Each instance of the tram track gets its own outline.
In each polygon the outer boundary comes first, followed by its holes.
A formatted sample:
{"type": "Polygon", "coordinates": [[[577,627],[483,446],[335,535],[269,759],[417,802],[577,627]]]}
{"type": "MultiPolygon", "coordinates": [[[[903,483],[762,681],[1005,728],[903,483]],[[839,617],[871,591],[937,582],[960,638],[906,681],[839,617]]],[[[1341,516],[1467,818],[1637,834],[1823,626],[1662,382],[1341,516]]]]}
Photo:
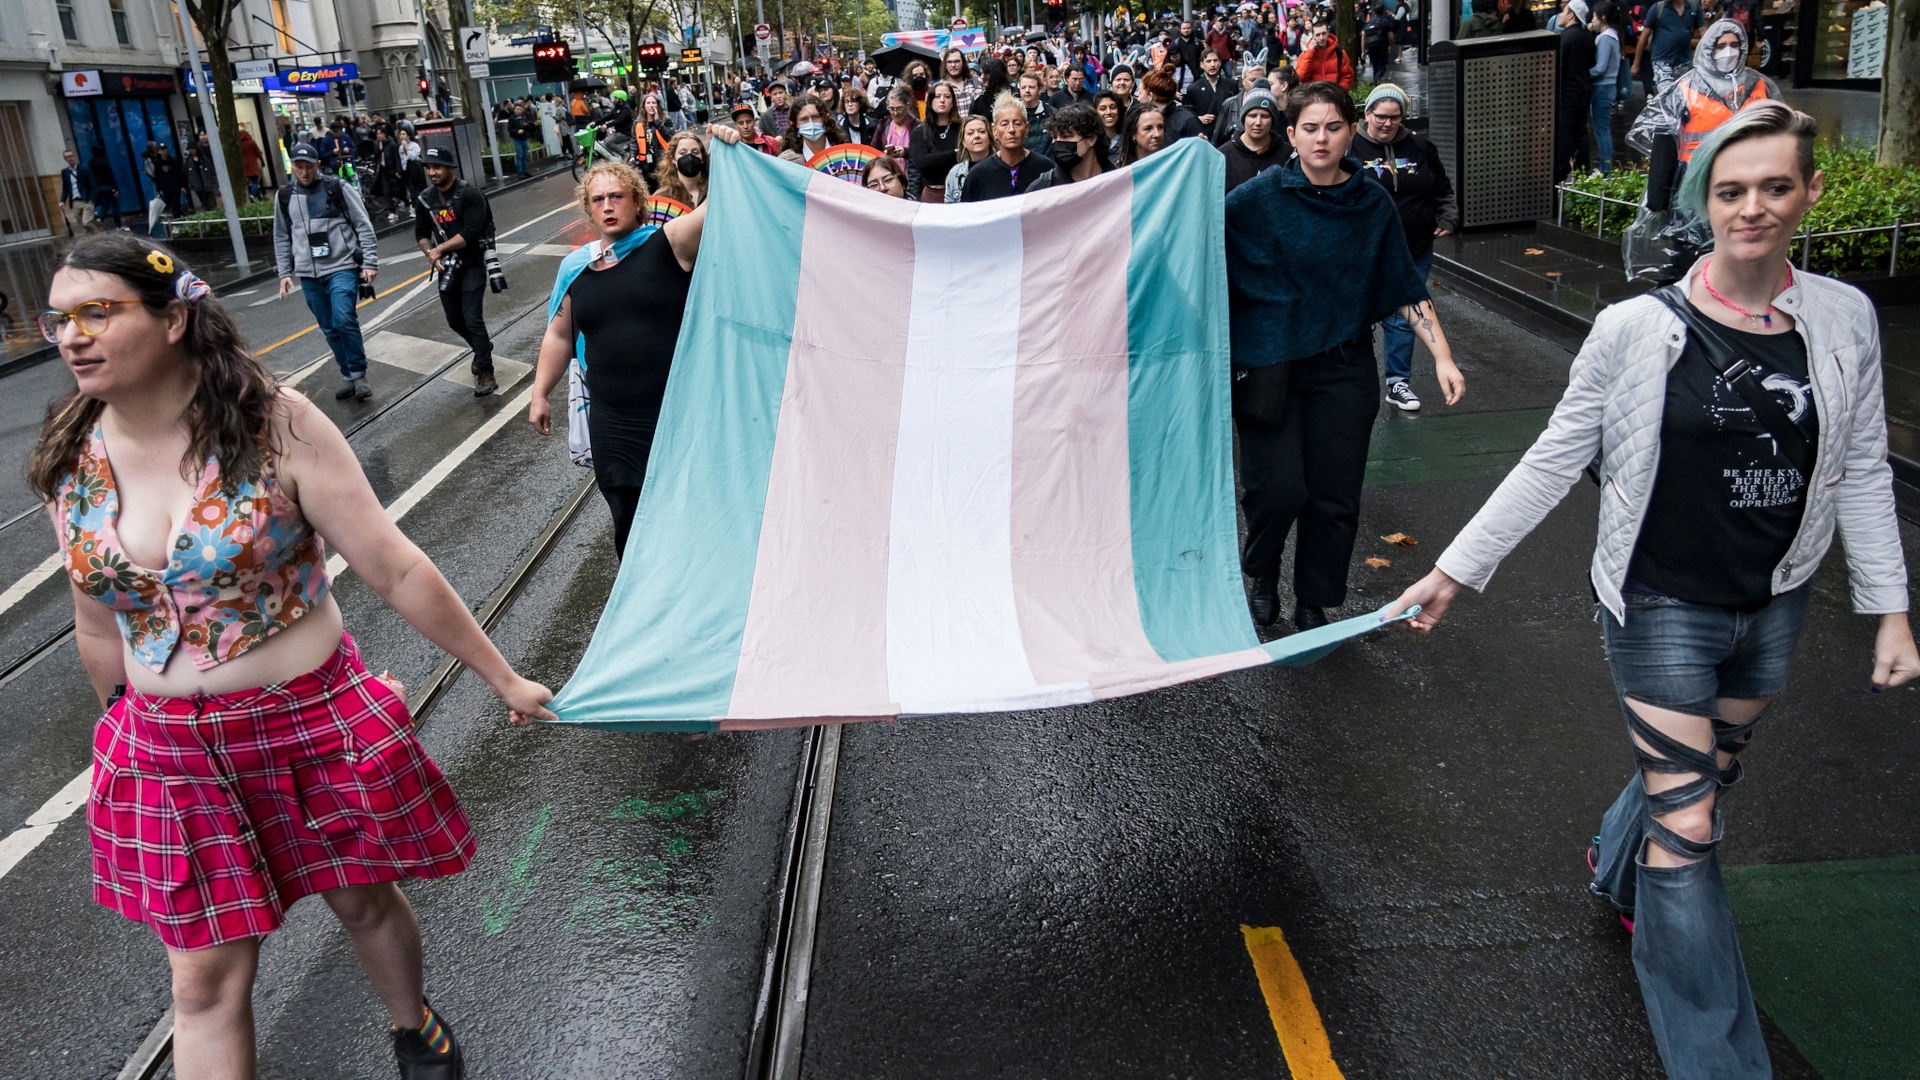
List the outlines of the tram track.
{"type": "MultiPolygon", "coordinates": [[[[457,353],[433,371],[414,382],[399,394],[383,402],[371,413],[358,419],[343,430],[342,434],[351,443],[353,437],[413,397],[463,361],[470,360],[474,351],[469,347],[457,353]]],[[[4,687],[58,649],[73,636],[75,625],[69,620],[56,632],[0,668],[0,689],[4,687]]],[[[536,299],[497,327],[501,336],[535,312],[545,308],[545,299],[536,299]]],[[[577,224],[578,218],[556,228],[509,258],[516,258],[577,224]]],[[[389,319],[394,322],[439,301],[434,297],[422,300],[389,319]]],[[[41,508],[32,508],[0,524],[0,531],[21,520],[42,513],[41,508]]]]}
{"type": "MultiPolygon", "coordinates": [[[[474,613],[482,630],[490,635],[527,586],[597,490],[593,476],[584,477],[502,581],[474,613]]],[[[168,1008],[118,1074],[118,1080],[152,1080],[163,1073],[171,1058],[174,1009],[168,1008]]],[[[416,731],[423,727],[438,704],[443,701],[465,668],[457,659],[447,655],[410,698],[409,707],[416,731]]]]}
{"type": "MultiPolygon", "coordinates": [[[[469,347],[458,353],[432,372],[411,385],[397,397],[384,401],[371,413],[359,419],[343,431],[348,438],[382,416],[449,371],[460,362],[471,358],[473,350],[469,347]]],[[[501,259],[503,269],[525,256],[537,254],[537,250],[582,221],[576,217],[556,227],[501,259]]],[[[436,293],[377,316],[384,323],[398,322],[439,302],[436,293]]],[[[0,521],[0,535],[4,535],[12,527],[43,512],[43,507],[31,506],[0,521]]],[[[541,299],[517,313],[497,328],[501,334],[544,306],[545,300],[541,299]]],[[[328,359],[330,352],[291,370],[286,374],[305,373],[316,363],[328,359]]],[[[0,670],[0,685],[4,685],[11,668],[0,670]]],[[[391,291],[397,291],[409,284],[411,280],[392,287],[391,291]]],[[[490,335],[496,328],[489,326],[490,335]]]]}

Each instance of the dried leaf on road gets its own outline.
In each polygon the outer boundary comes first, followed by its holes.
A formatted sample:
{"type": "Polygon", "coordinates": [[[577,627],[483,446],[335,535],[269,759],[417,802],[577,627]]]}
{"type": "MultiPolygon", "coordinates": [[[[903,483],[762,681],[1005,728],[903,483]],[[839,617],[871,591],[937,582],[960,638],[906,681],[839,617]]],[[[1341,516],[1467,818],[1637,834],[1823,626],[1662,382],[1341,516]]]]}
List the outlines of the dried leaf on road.
{"type": "Polygon", "coordinates": [[[1383,568],[1391,565],[1390,560],[1375,557],[1366,560],[1367,565],[1374,568],[1383,568]]]}
{"type": "Polygon", "coordinates": [[[1402,546],[1416,546],[1418,541],[1402,532],[1381,536],[1382,541],[1402,546]]]}
{"type": "Polygon", "coordinates": [[[1530,256],[1541,255],[1545,253],[1543,249],[1535,248],[1525,248],[1523,253],[1530,256]]]}

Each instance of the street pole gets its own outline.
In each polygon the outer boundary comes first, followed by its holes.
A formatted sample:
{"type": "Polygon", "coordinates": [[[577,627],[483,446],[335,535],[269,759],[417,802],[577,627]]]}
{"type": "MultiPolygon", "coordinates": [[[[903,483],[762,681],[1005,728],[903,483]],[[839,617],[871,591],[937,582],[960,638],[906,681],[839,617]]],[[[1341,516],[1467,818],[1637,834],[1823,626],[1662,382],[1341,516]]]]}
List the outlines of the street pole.
{"type": "Polygon", "coordinates": [[[427,81],[427,89],[423,95],[430,111],[433,99],[432,93],[435,83],[430,47],[424,9],[425,0],[416,0],[416,9],[418,21],[420,61],[422,72],[427,81]]]}
{"type": "MultiPolygon", "coordinates": [[[[188,69],[197,88],[204,129],[209,135],[209,146],[216,150],[223,145],[215,120],[212,98],[211,75],[202,65],[192,26],[185,13],[185,0],[177,0],[175,7],[188,57],[188,69]]],[[[240,227],[232,182],[228,172],[225,152],[216,152],[212,155],[239,276],[244,277],[251,273],[250,263],[240,227]]]]}
{"type": "Polygon", "coordinates": [[[582,75],[587,78],[592,76],[592,51],[587,31],[587,23],[585,19],[583,0],[576,0],[576,9],[582,37],[582,50],[584,54],[585,70],[582,75]]]}
{"type": "MultiPolygon", "coordinates": [[[[768,42],[760,40],[756,35],[756,49],[761,65],[761,80],[770,82],[770,70],[768,62],[768,42]]],[[[756,25],[764,25],[766,21],[764,15],[764,0],[755,0],[756,14],[756,25]]]]}

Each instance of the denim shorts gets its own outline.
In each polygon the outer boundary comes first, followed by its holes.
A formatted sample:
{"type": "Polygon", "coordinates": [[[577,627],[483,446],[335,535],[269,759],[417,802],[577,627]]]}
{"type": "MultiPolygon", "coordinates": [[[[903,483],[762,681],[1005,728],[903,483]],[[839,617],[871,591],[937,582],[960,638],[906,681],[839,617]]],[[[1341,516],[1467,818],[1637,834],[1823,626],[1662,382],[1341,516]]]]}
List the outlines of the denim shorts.
{"type": "Polygon", "coordinates": [[[1692,715],[1716,716],[1716,698],[1752,699],[1776,697],[1784,687],[1808,606],[1811,588],[1805,585],[1790,592],[1776,595],[1768,606],[1755,612],[1741,612],[1645,593],[1624,593],[1627,620],[1624,625],[1602,606],[1599,613],[1605,647],[1618,693],[1650,705],[1692,715]]]}

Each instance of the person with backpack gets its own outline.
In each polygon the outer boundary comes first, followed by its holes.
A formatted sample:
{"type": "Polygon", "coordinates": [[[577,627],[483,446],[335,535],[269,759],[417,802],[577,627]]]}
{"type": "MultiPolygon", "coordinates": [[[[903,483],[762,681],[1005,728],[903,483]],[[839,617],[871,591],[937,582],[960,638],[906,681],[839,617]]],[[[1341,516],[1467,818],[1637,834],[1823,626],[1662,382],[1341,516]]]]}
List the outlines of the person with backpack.
{"type": "Polygon", "coordinates": [[[296,144],[291,155],[295,183],[279,189],[274,217],[274,249],[280,299],[290,295],[297,277],[304,297],[332,351],[343,381],[334,398],[368,400],[373,392],[367,381],[367,360],[357,314],[357,299],[361,283],[371,283],[376,275],[378,259],[375,230],[357,189],[337,178],[320,174],[320,154],[312,144],[296,144]]]}
{"type": "Polygon", "coordinates": [[[474,396],[489,396],[498,389],[493,362],[493,348],[482,311],[490,274],[485,262],[493,241],[494,226],[488,202],[478,186],[461,181],[452,149],[444,146],[428,147],[423,154],[429,185],[414,201],[421,211],[415,218],[415,243],[436,271],[443,311],[450,329],[473,349],[470,371],[475,378],[474,396]]]}

